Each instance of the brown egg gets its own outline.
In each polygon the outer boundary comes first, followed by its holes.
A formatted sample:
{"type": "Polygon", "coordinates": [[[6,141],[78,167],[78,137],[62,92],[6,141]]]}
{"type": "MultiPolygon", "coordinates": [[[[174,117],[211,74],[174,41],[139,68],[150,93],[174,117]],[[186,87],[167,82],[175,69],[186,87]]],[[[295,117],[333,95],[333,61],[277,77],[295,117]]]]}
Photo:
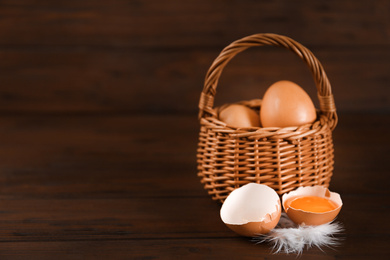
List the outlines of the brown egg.
{"type": "Polygon", "coordinates": [[[260,127],[260,122],[259,115],[253,110],[246,106],[237,104],[232,104],[234,105],[230,105],[222,110],[219,115],[219,119],[227,124],[227,125],[239,128],[254,127],[260,127]]]}
{"type": "Polygon", "coordinates": [[[282,196],[282,202],[285,212],[292,221],[299,225],[321,225],[333,221],[339,213],[343,204],[340,195],[334,192],[331,192],[326,188],[322,186],[309,186],[305,187],[300,187],[294,191],[287,193],[282,196]]]}
{"type": "Polygon", "coordinates": [[[260,120],[263,127],[281,127],[298,126],[314,122],[316,119],[316,110],[312,101],[307,93],[298,85],[290,81],[278,81],[268,88],[263,98],[260,113],[260,120]]]}
{"type": "Polygon", "coordinates": [[[281,216],[281,205],[279,197],[276,191],[266,185],[254,183],[249,183],[232,191],[222,205],[220,213],[222,221],[226,224],[226,226],[238,234],[244,236],[253,237],[261,234],[265,234],[272,230],[277,224],[281,216]]]}

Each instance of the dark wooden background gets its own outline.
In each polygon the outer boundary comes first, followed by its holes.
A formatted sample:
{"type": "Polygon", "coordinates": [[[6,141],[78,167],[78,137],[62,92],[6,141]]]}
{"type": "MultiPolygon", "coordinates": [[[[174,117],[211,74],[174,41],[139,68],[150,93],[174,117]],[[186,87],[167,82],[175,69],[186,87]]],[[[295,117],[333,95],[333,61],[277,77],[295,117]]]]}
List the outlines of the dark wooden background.
{"type": "MultiPolygon", "coordinates": [[[[271,255],[268,244],[256,245],[246,238],[239,237],[225,227],[219,217],[220,205],[209,198],[196,175],[196,149],[199,126],[197,119],[198,101],[206,71],[222,49],[232,41],[254,33],[268,32],[286,35],[308,47],[322,63],[332,84],[340,121],[334,133],[336,165],[330,189],[341,193],[345,205],[338,219],[346,228],[342,245],[335,249],[311,249],[304,252],[302,259],[386,259],[390,253],[389,197],[390,107],[390,0],[257,1],[253,0],[229,1],[214,0],[166,1],[153,0],[113,1],[73,0],[64,1],[0,0],[0,259],[289,259],[284,255],[271,255]]],[[[218,89],[216,104],[261,97],[268,86],[277,80],[289,79],[303,86],[316,102],[315,87],[309,71],[298,58],[284,50],[270,47],[249,49],[235,58],[224,71],[218,89]]]]}

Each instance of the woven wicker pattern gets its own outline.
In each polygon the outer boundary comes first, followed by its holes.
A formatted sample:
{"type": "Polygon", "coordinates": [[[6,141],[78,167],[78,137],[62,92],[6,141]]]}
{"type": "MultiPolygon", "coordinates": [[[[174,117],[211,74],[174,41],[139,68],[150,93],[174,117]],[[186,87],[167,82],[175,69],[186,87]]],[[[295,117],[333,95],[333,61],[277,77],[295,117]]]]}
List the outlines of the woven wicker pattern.
{"type": "MultiPolygon", "coordinates": [[[[200,133],[197,153],[198,167],[198,174],[205,188],[214,200],[224,201],[231,191],[247,183],[252,182],[265,184],[273,188],[281,195],[300,186],[321,185],[328,187],[333,172],[334,158],[332,131],[337,123],[337,115],[330,84],[321,64],[308,49],[288,37],[272,34],[256,34],[236,41],[225,48],[213,63],[207,74],[199,105],[200,133]],[[223,69],[236,54],[250,47],[265,45],[283,47],[295,53],[309,66],[316,84],[320,106],[317,119],[314,123],[298,127],[272,128],[237,128],[229,126],[218,119],[218,113],[225,106],[214,108],[213,105],[218,81],[223,69]]],[[[261,99],[238,102],[253,109],[258,113],[261,106],[261,99]]]]}

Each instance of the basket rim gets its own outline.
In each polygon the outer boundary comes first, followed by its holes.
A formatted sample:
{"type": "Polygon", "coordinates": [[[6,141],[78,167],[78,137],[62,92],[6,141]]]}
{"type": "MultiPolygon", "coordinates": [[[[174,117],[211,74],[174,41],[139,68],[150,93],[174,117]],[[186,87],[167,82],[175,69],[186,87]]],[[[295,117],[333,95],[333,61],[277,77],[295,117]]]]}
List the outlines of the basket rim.
{"type": "Polygon", "coordinates": [[[278,138],[294,140],[305,137],[312,134],[317,134],[331,129],[329,119],[327,115],[323,114],[321,110],[317,109],[317,117],[314,122],[298,126],[278,127],[237,127],[229,125],[218,118],[219,111],[225,107],[234,104],[239,104],[246,105],[252,108],[260,108],[261,99],[255,99],[251,100],[248,100],[231,103],[227,103],[212,109],[216,112],[200,118],[200,124],[213,128],[214,131],[223,134],[227,134],[233,138],[246,138],[250,139],[265,138],[273,139],[278,138]]]}
{"type": "Polygon", "coordinates": [[[200,97],[199,104],[199,111],[198,118],[207,117],[214,114],[215,116],[214,102],[214,98],[219,79],[225,66],[239,53],[251,47],[271,45],[272,46],[281,47],[291,51],[300,57],[306,64],[309,68],[311,72],[317,88],[317,95],[320,105],[321,112],[329,118],[330,129],[332,130],[336,127],[338,119],[333,95],[331,86],[326,74],[320,62],[309,49],[292,39],[286,36],[270,33],[261,33],[248,36],[235,41],[225,47],[214,61],[206,74],[203,90],[200,97]]]}

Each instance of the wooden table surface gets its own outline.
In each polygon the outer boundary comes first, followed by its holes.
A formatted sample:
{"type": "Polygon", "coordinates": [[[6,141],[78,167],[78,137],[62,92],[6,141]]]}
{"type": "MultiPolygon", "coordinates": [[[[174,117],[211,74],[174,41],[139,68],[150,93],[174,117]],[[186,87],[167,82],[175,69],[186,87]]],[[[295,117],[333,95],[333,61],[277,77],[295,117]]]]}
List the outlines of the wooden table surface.
{"type": "MultiPolygon", "coordinates": [[[[196,175],[195,155],[198,126],[196,116],[162,115],[157,116],[105,115],[75,115],[63,116],[51,115],[35,116],[1,116],[1,192],[0,253],[1,259],[52,259],[57,257],[71,259],[93,258],[102,259],[176,259],[287,259],[286,255],[270,255],[270,247],[266,244],[254,244],[250,239],[239,237],[224,226],[219,216],[220,204],[209,198],[196,175]]],[[[390,116],[384,115],[343,114],[334,135],[336,164],[331,189],[341,194],[344,204],[338,219],[345,227],[342,245],[334,249],[311,249],[304,252],[302,259],[357,259],[385,259],[389,254],[390,215],[388,173],[390,116]]]]}
{"type": "MultiPolygon", "coordinates": [[[[322,63],[331,81],[340,122],[334,131],[335,169],[330,189],[341,194],[344,204],[338,219],[345,228],[340,246],[332,249],[308,249],[297,259],[388,259],[390,254],[390,177],[389,173],[390,149],[390,73],[390,2],[385,0],[305,1],[233,1],[228,4],[223,1],[191,0],[105,1],[79,0],[59,1],[9,0],[0,3],[0,259],[296,259],[295,255],[271,254],[269,244],[257,244],[230,231],[222,222],[219,215],[221,205],[210,198],[197,177],[196,153],[199,128],[197,105],[206,71],[223,47],[240,37],[259,32],[271,32],[290,36],[310,49],[322,63]]],[[[265,47],[243,53],[228,64],[219,83],[216,104],[262,97],[266,87],[277,80],[289,79],[303,86],[317,104],[315,87],[309,72],[298,58],[282,49],[265,47]]]]}

